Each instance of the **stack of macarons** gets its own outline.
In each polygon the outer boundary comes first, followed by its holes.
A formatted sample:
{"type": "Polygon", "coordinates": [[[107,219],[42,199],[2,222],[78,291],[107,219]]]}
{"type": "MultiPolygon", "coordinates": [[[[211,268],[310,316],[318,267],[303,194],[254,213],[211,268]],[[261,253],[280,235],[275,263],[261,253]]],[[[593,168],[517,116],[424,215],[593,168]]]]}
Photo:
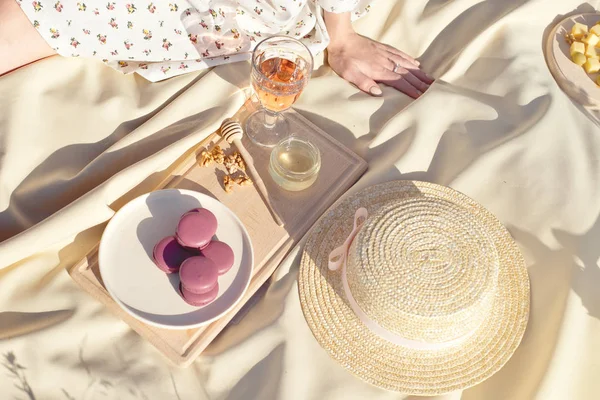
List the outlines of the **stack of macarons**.
{"type": "Polygon", "coordinates": [[[219,290],[218,277],[226,273],[233,266],[234,260],[233,250],[225,243],[213,239],[218,226],[217,220],[213,213],[203,208],[198,208],[189,211],[182,216],[178,224],[175,235],[166,237],[159,241],[155,246],[153,252],[153,258],[155,263],[160,269],[168,274],[178,272],[180,279],[180,291],[183,298],[187,303],[196,306],[203,306],[208,304],[216,298],[219,290]]]}

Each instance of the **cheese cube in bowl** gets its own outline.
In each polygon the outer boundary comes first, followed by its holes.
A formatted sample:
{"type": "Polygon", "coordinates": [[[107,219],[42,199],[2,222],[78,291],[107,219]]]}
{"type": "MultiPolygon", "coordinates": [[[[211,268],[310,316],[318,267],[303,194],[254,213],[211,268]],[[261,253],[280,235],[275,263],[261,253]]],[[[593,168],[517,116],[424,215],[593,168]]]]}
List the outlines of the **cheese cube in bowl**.
{"type": "Polygon", "coordinates": [[[584,54],[587,58],[600,58],[600,49],[590,45],[588,45],[584,54]]]}
{"type": "Polygon", "coordinates": [[[583,38],[588,32],[588,26],[584,24],[579,23],[575,23],[571,30],[571,34],[572,34],[574,38],[578,40],[583,38]]]}
{"type": "Polygon", "coordinates": [[[570,54],[572,58],[574,54],[575,53],[580,53],[584,54],[586,50],[586,47],[584,43],[575,41],[575,42],[572,43],[570,47],[570,54]]]}
{"type": "Polygon", "coordinates": [[[583,66],[587,61],[587,57],[582,53],[577,52],[572,55],[572,60],[575,64],[579,66],[583,66]]]}
{"type": "Polygon", "coordinates": [[[596,46],[600,41],[600,37],[596,35],[593,33],[588,33],[584,38],[582,41],[584,43],[589,46],[596,46]]]}
{"type": "Polygon", "coordinates": [[[586,62],[583,66],[586,72],[589,73],[595,73],[599,71],[600,71],[600,60],[596,58],[588,58],[586,62]]]}

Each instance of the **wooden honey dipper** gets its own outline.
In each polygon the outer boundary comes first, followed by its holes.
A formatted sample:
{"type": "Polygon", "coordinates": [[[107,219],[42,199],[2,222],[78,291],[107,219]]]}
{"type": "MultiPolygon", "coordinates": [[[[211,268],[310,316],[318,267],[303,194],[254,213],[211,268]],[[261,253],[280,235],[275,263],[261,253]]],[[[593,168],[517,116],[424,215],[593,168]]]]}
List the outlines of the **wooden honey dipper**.
{"type": "Polygon", "coordinates": [[[243,134],[243,130],[240,124],[235,119],[228,118],[223,121],[220,130],[220,135],[221,137],[215,146],[219,145],[224,140],[235,145],[243,159],[247,167],[249,176],[253,181],[257,188],[259,193],[270,212],[274,220],[279,226],[284,226],[283,222],[271,203],[265,186],[254,166],[253,158],[250,155],[245,148],[242,142],[243,134]]]}

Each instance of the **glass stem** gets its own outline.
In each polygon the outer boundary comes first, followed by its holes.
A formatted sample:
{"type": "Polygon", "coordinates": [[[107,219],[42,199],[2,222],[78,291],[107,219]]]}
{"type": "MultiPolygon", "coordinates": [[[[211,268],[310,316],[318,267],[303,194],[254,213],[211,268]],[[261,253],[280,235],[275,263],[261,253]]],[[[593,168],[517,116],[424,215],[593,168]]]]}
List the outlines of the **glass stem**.
{"type": "Polygon", "coordinates": [[[266,128],[270,129],[274,129],[278,118],[278,113],[276,112],[271,111],[267,109],[264,109],[264,124],[266,128]]]}

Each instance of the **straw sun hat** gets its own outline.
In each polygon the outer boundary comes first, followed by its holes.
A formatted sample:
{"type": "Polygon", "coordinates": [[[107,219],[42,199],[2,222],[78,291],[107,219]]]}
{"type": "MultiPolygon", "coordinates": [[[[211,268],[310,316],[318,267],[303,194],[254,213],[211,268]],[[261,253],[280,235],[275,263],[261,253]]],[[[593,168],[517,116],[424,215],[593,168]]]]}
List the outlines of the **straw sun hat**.
{"type": "Polygon", "coordinates": [[[304,315],[316,339],[331,356],[354,374],[376,386],[409,394],[437,395],[472,386],[490,377],[508,361],[518,346],[526,328],[529,312],[529,280],[522,255],[508,232],[493,215],[468,197],[447,187],[415,181],[394,181],[370,187],[346,199],[325,215],[312,230],[303,251],[299,277],[299,294],[304,315]]]}

